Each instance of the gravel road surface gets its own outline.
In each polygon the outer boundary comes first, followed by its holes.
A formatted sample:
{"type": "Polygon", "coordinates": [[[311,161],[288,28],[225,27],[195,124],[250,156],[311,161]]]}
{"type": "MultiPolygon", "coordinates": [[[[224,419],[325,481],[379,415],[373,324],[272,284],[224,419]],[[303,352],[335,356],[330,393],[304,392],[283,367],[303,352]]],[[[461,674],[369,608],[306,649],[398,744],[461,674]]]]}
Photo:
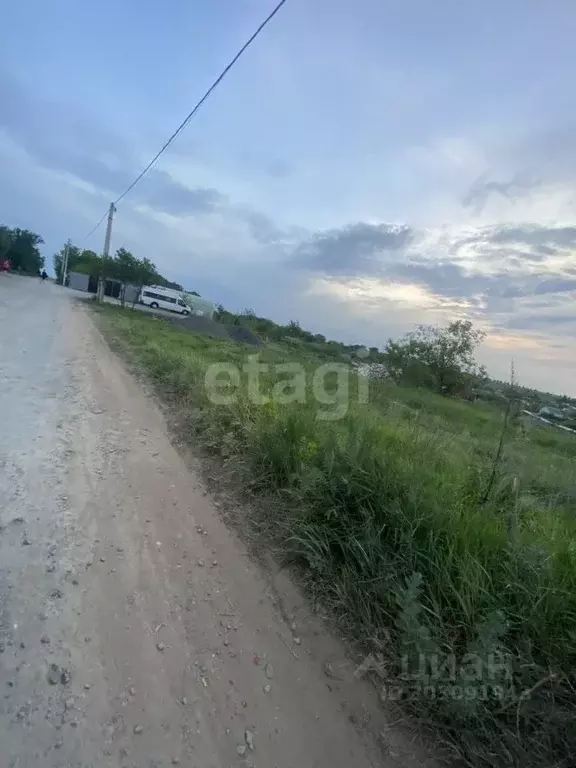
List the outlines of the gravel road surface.
{"type": "Polygon", "coordinates": [[[61,288],[32,279],[0,275],[0,668],[0,768],[162,768],[177,764],[190,768],[321,768],[429,765],[405,736],[388,727],[374,704],[373,686],[355,679],[338,643],[328,635],[283,574],[264,573],[218,516],[217,507],[188,461],[173,448],[161,413],[102,340],[91,319],[90,310],[61,288]]]}

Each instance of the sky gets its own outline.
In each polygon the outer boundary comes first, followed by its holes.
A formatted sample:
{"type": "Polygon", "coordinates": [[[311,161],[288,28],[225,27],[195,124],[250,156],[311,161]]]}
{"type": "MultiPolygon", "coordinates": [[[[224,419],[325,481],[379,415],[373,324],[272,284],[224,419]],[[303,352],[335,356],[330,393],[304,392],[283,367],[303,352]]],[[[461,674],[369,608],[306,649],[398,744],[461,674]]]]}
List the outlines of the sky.
{"type": "MultiPolygon", "coordinates": [[[[478,356],[495,378],[508,379],[511,361],[522,384],[576,396],[576,103],[573,98],[576,8],[572,0],[457,1],[453,0],[289,0],[147,177],[117,207],[111,249],[122,247],[152,259],[164,275],[232,310],[250,308],[281,323],[296,318],[303,327],[343,341],[381,347],[420,324],[445,324],[456,319],[470,319],[488,334],[478,356]]],[[[68,238],[80,246],[102,250],[104,226],[85,239],[107,207],[144,167],[270,10],[276,0],[173,0],[163,5],[151,1],[107,0],[88,4],[72,0],[20,0],[3,8],[4,35],[0,52],[0,223],[33,229],[43,235],[47,265],[68,238]]]]}

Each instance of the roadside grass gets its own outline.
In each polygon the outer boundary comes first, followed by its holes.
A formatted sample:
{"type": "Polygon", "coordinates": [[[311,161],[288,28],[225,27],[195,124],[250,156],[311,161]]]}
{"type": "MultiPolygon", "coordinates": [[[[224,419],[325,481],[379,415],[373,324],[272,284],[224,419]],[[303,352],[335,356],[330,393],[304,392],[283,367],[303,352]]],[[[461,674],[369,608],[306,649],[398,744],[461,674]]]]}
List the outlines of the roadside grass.
{"type": "MultiPolygon", "coordinates": [[[[270,525],[287,556],[302,564],[316,592],[354,631],[354,636],[379,662],[370,672],[380,683],[382,698],[398,697],[418,716],[435,725],[460,758],[473,767],[509,765],[531,768],[571,765],[576,761],[576,690],[576,477],[572,437],[514,424],[509,427],[489,498],[484,500],[503,423],[501,409],[445,399],[425,391],[401,389],[384,382],[371,383],[370,403],[358,403],[359,381],[351,373],[347,413],[338,420],[323,420],[317,415],[337,406],[340,392],[331,388],[332,404],[315,402],[308,380],[306,402],[284,406],[273,399],[259,406],[252,401],[244,378],[233,403],[219,406],[210,401],[205,385],[206,367],[215,362],[241,366],[256,350],[199,336],[130,310],[102,307],[96,309],[106,336],[119,340],[166,400],[199,413],[191,439],[200,435],[212,450],[240,459],[252,490],[277,493],[283,502],[270,525]]],[[[258,352],[259,361],[273,363],[302,362],[310,379],[315,366],[314,358],[289,345],[275,344],[258,352]]],[[[282,376],[273,370],[261,375],[261,393],[272,393],[282,376]]]]}

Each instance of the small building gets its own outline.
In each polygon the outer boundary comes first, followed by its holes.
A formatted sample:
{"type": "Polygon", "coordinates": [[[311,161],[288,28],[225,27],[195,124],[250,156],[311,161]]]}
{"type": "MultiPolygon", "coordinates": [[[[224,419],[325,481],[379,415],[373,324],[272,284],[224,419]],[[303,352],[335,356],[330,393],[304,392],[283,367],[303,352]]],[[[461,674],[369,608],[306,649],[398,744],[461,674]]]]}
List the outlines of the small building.
{"type": "Polygon", "coordinates": [[[545,406],[540,409],[538,415],[543,418],[555,420],[559,421],[563,420],[564,416],[560,409],[552,406],[545,406]]]}
{"type": "MultiPolygon", "coordinates": [[[[67,286],[71,289],[96,294],[97,291],[98,281],[94,276],[82,273],[70,272],[68,276],[67,286]]],[[[120,300],[122,293],[123,283],[115,279],[107,278],[104,282],[104,295],[113,298],[120,300]]],[[[125,284],[124,289],[124,299],[126,303],[134,303],[138,298],[140,291],[140,287],[132,284],[125,284]]]]}
{"type": "Polygon", "coordinates": [[[90,291],[90,285],[91,275],[74,272],[69,272],[67,278],[67,285],[70,289],[87,292],[91,292],[95,293],[96,289],[90,291]]]}

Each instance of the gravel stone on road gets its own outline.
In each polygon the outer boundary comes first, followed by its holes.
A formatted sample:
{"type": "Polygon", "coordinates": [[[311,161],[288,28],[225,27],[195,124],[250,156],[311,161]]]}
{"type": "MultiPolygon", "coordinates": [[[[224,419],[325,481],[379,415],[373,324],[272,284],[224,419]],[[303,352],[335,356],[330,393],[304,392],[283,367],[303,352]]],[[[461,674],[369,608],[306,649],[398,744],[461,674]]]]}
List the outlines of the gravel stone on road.
{"type": "Polygon", "coordinates": [[[339,644],[306,609],[306,603],[282,576],[265,573],[248,555],[235,533],[224,524],[193,463],[173,447],[162,413],[105,343],[93,322],[90,308],[64,288],[32,278],[0,274],[0,650],[0,766],[24,768],[59,768],[63,767],[124,768],[176,764],[186,767],[231,768],[249,749],[258,768],[354,768],[433,766],[404,734],[387,727],[375,690],[365,681],[356,680],[339,644]],[[290,650],[292,631],[279,609],[275,590],[296,607],[299,635],[304,639],[298,659],[290,650]],[[326,682],[323,666],[328,655],[350,671],[347,680],[326,682]],[[217,551],[219,567],[201,568],[200,563],[213,563],[217,551]],[[253,663],[255,657],[267,660],[264,668],[253,663]],[[371,725],[360,730],[351,718],[371,725]],[[387,748],[379,737],[385,730],[387,748]]]}

